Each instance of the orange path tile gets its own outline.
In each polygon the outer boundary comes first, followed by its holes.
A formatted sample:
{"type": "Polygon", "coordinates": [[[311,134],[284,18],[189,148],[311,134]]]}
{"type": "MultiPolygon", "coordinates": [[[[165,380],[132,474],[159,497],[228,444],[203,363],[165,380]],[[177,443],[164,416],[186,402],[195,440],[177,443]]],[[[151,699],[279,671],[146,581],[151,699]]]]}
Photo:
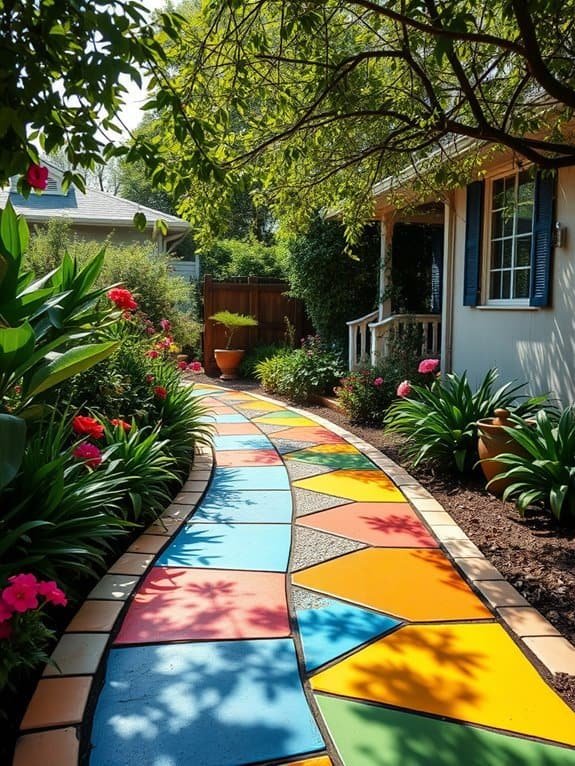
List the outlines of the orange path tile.
{"type": "Polygon", "coordinates": [[[452,718],[569,744],[575,746],[575,714],[544,681],[501,626],[491,623],[406,626],[312,678],[310,683],[314,689],[452,718]]]}
{"type": "MultiPolygon", "coordinates": [[[[311,445],[300,452],[309,453],[315,452],[319,455],[326,454],[364,454],[352,445],[345,442],[340,443],[316,445],[311,445]]],[[[298,459],[298,452],[290,453],[285,456],[287,460],[298,459]]]]}
{"type": "Polygon", "coordinates": [[[218,435],[241,435],[262,434],[259,428],[251,423],[216,423],[214,427],[215,433],[218,435]]]}
{"type": "Polygon", "coordinates": [[[63,728],[25,735],[17,740],[12,766],[76,766],[79,754],[79,743],[75,728],[63,728]]]}
{"type": "Polygon", "coordinates": [[[85,708],[92,681],[92,676],[43,679],[39,681],[34,694],[21,723],[21,730],[39,729],[49,727],[64,726],[82,722],[85,708]]]}
{"type": "Polygon", "coordinates": [[[330,430],[317,426],[313,427],[295,427],[275,432],[270,436],[274,439],[284,439],[299,442],[324,443],[341,443],[345,440],[330,430]]]}
{"type": "Polygon", "coordinates": [[[441,551],[429,549],[393,549],[371,548],[352,553],[293,574],[294,583],[388,613],[404,619],[416,621],[439,621],[465,619],[489,619],[493,616],[464,581],[441,551]]]}
{"type": "MultiPolygon", "coordinates": [[[[294,482],[294,486],[338,497],[343,497],[352,500],[367,502],[405,502],[405,498],[401,492],[385,474],[374,467],[373,470],[363,470],[345,469],[304,479],[294,482]]],[[[278,432],[273,437],[279,437],[278,432]]]]}
{"type": "Polygon", "coordinates": [[[227,450],[217,451],[215,455],[216,466],[224,467],[263,466],[283,465],[281,458],[275,450],[260,449],[262,450],[227,450]]]}
{"type": "Polygon", "coordinates": [[[155,567],[144,580],[128,611],[116,640],[116,644],[183,640],[259,638],[289,636],[290,630],[285,590],[285,575],[281,573],[155,567]]]}
{"type": "Polygon", "coordinates": [[[353,503],[299,518],[298,523],[310,527],[339,535],[375,546],[382,547],[437,548],[438,543],[428,529],[407,503],[353,503]]]}
{"type": "Polygon", "coordinates": [[[326,756],[322,756],[324,757],[312,758],[298,761],[294,762],[290,762],[285,766],[332,766],[332,762],[330,758],[326,756]]]}

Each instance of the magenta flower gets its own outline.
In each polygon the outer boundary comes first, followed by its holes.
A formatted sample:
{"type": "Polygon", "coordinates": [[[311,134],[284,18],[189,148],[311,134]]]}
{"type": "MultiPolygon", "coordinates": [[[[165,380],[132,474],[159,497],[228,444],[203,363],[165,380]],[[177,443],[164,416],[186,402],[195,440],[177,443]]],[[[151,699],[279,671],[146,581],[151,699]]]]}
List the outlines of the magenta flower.
{"type": "Polygon", "coordinates": [[[409,381],[405,380],[405,381],[401,382],[398,387],[396,392],[397,396],[403,398],[407,397],[411,394],[412,390],[411,386],[409,381]]]}
{"type": "Polygon", "coordinates": [[[7,622],[0,622],[0,640],[9,638],[12,633],[12,625],[7,622]]]}
{"type": "Polygon", "coordinates": [[[159,352],[157,350],[153,350],[148,351],[146,355],[150,358],[153,359],[157,358],[159,356],[159,352]]]}
{"type": "Polygon", "coordinates": [[[160,326],[163,332],[169,332],[171,328],[171,323],[169,320],[165,319],[161,319],[159,323],[160,326]]]}
{"type": "Polygon", "coordinates": [[[28,169],[26,175],[26,180],[32,188],[43,191],[47,186],[49,172],[47,167],[42,166],[35,164],[31,164],[28,169]]]}
{"type": "Polygon", "coordinates": [[[188,368],[188,364],[184,361],[182,360],[177,363],[177,367],[182,371],[186,370],[188,368]]]}
{"type": "Polygon", "coordinates": [[[74,449],[72,454],[77,458],[85,461],[86,465],[91,468],[95,468],[99,466],[102,461],[102,453],[98,447],[90,443],[81,443],[74,449]]]}
{"type": "Polygon", "coordinates": [[[38,607],[38,582],[34,575],[28,574],[20,574],[9,578],[10,585],[5,588],[2,592],[2,600],[6,606],[16,612],[22,613],[38,607]]]}
{"type": "Polygon", "coordinates": [[[379,387],[382,385],[384,381],[382,377],[376,377],[373,383],[375,385],[373,386],[379,387]]]}
{"type": "Polygon", "coordinates": [[[423,374],[434,373],[439,369],[440,363],[438,359],[426,359],[420,362],[418,369],[418,372],[423,374]]]}
{"type": "Polygon", "coordinates": [[[6,603],[2,600],[0,600],[0,625],[11,619],[13,612],[6,603]]]}
{"type": "Polygon", "coordinates": [[[55,581],[43,581],[38,584],[37,590],[39,594],[45,598],[47,602],[57,605],[66,606],[67,600],[65,593],[58,587],[55,581]]]}

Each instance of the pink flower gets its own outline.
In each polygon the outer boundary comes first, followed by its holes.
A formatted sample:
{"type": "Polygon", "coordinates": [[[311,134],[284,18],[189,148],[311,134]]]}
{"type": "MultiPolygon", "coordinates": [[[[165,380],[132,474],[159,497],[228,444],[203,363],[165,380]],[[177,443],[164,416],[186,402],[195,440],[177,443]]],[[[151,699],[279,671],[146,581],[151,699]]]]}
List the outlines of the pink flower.
{"type": "Polygon", "coordinates": [[[396,392],[397,396],[403,398],[407,397],[411,394],[412,390],[411,386],[409,381],[405,380],[405,381],[401,382],[398,387],[396,392]]]}
{"type": "Polygon", "coordinates": [[[99,466],[102,461],[102,453],[98,447],[90,443],[82,443],[75,448],[72,454],[77,458],[85,461],[86,465],[91,468],[95,468],[99,466]]]}
{"type": "Polygon", "coordinates": [[[128,290],[124,288],[114,288],[107,292],[107,296],[119,309],[131,311],[138,308],[138,304],[134,299],[132,293],[128,290]]]}
{"type": "Polygon", "coordinates": [[[22,613],[38,607],[38,582],[34,575],[28,574],[20,574],[9,578],[10,585],[5,588],[2,592],[2,599],[5,605],[17,612],[22,613]]]}
{"type": "Polygon", "coordinates": [[[58,587],[55,581],[43,581],[38,584],[37,590],[39,594],[45,598],[47,602],[57,605],[66,606],[67,602],[67,599],[64,592],[58,587]]]}
{"type": "Polygon", "coordinates": [[[163,332],[169,332],[171,328],[171,323],[169,320],[165,319],[161,319],[159,323],[161,328],[163,332]]]}
{"type": "Polygon", "coordinates": [[[150,358],[153,359],[155,359],[159,356],[159,352],[157,350],[151,349],[153,350],[148,351],[146,355],[150,358]]]}
{"type": "Polygon", "coordinates": [[[161,386],[157,386],[153,389],[156,397],[163,400],[166,399],[167,395],[167,390],[165,387],[161,386]]]}
{"type": "Polygon", "coordinates": [[[96,419],[86,416],[76,416],[73,420],[72,424],[73,432],[81,436],[88,436],[97,439],[102,437],[104,433],[104,427],[96,419]]]}
{"type": "Polygon", "coordinates": [[[150,325],[146,327],[146,330],[145,330],[148,335],[154,335],[155,333],[155,328],[152,326],[150,325]]]}
{"type": "Polygon", "coordinates": [[[380,387],[383,383],[384,382],[382,377],[377,377],[374,381],[374,386],[380,387]]]}
{"type": "Polygon", "coordinates": [[[439,368],[440,364],[439,360],[435,359],[426,359],[420,362],[418,369],[418,372],[424,374],[432,373],[436,372],[439,368]]]}
{"type": "Polygon", "coordinates": [[[9,638],[12,633],[12,626],[7,622],[2,622],[0,625],[0,640],[9,638]]]}
{"type": "Polygon", "coordinates": [[[203,368],[200,362],[196,360],[197,361],[194,361],[188,365],[188,369],[192,372],[196,374],[201,373],[203,372],[203,368]]]}
{"type": "Polygon", "coordinates": [[[0,600],[0,625],[6,622],[11,619],[13,612],[4,601],[0,600]]]}
{"type": "Polygon", "coordinates": [[[29,165],[26,175],[26,180],[31,187],[40,190],[45,190],[47,186],[48,175],[49,173],[48,168],[35,164],[29,165]]]}
{"type": "Polygon", "coordinates": [[[179,361],[177,364],[178,369],[182,370],[183,371],[187,369],[188,368],[188,364],[184,361],[179,361]]]}

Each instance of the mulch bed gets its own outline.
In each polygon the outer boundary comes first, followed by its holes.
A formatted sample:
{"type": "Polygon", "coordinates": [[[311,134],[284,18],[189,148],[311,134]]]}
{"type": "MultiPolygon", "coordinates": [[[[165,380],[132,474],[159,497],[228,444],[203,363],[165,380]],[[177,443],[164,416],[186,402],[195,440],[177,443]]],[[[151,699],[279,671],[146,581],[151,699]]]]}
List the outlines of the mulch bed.
{"type": "MultiPolygon", "coordinates": [[[[571,642],[575,645],[575,530],[560,528],[546,512],[532,512],[522,519],[512,503],[506,503],[486,492],[481,477],[475,476],[462,480],[444,473],[439,475],[426,469],[415,469],[404,461],[401,454],[401,440],[385,436],[381,428],[352,425],[341,412],[321,406],[307,405],[306,409],[354,433],[406,468],[444,507],[500,573],[571,642]]],[[[568,704],[575,709],[575,676],[558,675],[553,681],[555,687],[568,704]]],[[[236,385],[228,381],[225,386],[264,393],[257,385],[248,381],[241,381],[236,385]]],[[[199,376],[202,383],[219,384],[220,380],[199,376]]]]}

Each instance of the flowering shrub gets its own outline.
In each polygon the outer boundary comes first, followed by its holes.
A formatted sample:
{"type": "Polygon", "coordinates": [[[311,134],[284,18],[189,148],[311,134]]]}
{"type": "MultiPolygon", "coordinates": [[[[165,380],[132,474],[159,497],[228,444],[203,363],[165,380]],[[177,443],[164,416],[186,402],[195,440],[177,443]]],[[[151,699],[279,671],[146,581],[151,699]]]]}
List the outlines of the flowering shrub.
{"type": "Polygon", "coordinates": [[[44,623],[45,616],[44,612],[46,605],[66,606],[67,599],[64,593],[55,582],[38,580],[33,574],[21,573],[8,577],[8,584],[0,592],[0,690],[8,684],[10,676],[18,669],[31,668],[48,660],[45,650],[46,645],[53,636],[53,632],[44,623]]]}
{"type": "Polygon", "coordinates": [[[261,362],[256,367],[256,376],[266,391],[284,396],[296,402],[305,402],[314,394],[330,394],[343,373],[344,366],[340,353],[325,345],[319,336],[310,336],[302,339],[302,348],[291,351],[287,350],[261,362]]]}
{"type": "Polygon", "coordinates": [[[393,385],[386,381],[377,369],[367,367],[350,373],[341,380],[340,386],[335,389],[336,396],[344,412],[352,423],[362,423],[376,425],[381,425],[385,413],[394,395],[393,385]]]}

